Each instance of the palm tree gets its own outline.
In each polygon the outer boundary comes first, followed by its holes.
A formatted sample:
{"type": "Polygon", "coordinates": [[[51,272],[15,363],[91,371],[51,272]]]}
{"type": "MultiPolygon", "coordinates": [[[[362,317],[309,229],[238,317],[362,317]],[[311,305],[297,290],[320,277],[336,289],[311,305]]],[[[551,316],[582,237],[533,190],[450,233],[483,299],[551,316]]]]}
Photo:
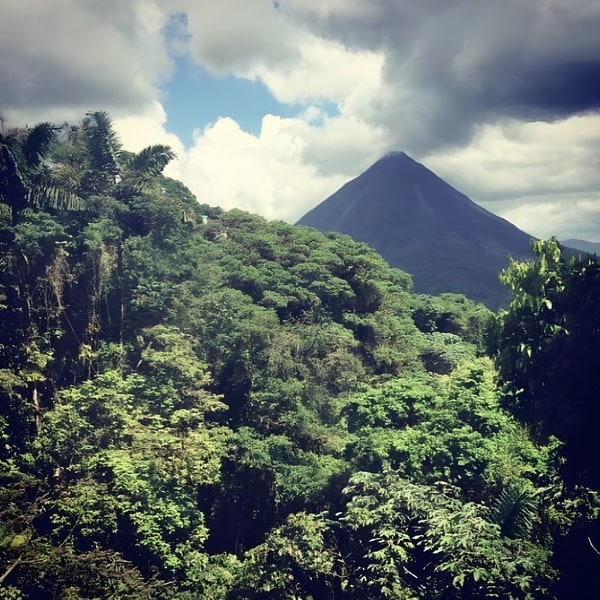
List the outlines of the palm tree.
{"type": "Polygon", "coordinates": [[[115,196],[121,200],[126,200],[150,188],[152,183],[162,172],[167,165],[176,155],[169,146],[159,144],[146,147],[136,154],[130,153],[123,153],[122,158],[122,162],[121,179],[115,187],[115,196]]]}
{"type": "Polygon", "coordinates": [[[91,170],[87,175],[86,183],[92,193],[107,193],[125,201],[147,189],[156,176],[160,175],[169,162],[176,156],[169,146],[160,144],[149,146],[137,153],[132,153],[124,151],[109,114],[104,111],[88,112],[83,123],[91,170]]]}
{"type": "Polygon", "coordinates": [[[90,161],[92,168],[106,174],[112,178],[112,182],[115,183],[120,172],[120,157],[122,153],[121,143],[116,133],[110,117],[106,111],[87,112],[86,117],[83,121],[83,128],[85,132],[90,161]]]}
{"type": "Polygon", "coordinates": [[[45,161],[56,135],[56,128],[46,121],[24,131],[16,131],[9,135],[0,135],[0,198],[12,208],[13,225],[18,219],[18,214],[29,205],[41,208],[50,208],[76,210],[81,209],[81,200],[71,191],[61,186],[54,185],[50,178],[51,170],[45,161]]]}
{"type": "Polygon", "coordinates": [[[13,225],[16,224],[18,213],[27,206],[27,189],[16,160],[13,154],[7,145],[3,143],[0,146],[0,200],[4,203],[11,207],[13,225]]]}
{"type": "Polygon", "coordinates": [[[175,154],[169,146],[160,144],[149,146],[136,154],[124,151],[109,114],[104,111],[88,112],[82,123],[81,129],[73,128],[76,136],[70,140],[70,144],[77,144],[77,138],[84,144],[78,148],[80,164],[72,164],[67,157],[59,157],[53,164],[47,158],[54,146],[59,128],[45,122],[30,129],[15,131],[8,135],[0,135],[0,200],[12,207],[13,223],[17,221],[19,213],[28,206],[44,209],[81,210],[84,205],[83,199],[96,195],[112,196],[121,201],[126,201],[150,189],[175,154]]]}

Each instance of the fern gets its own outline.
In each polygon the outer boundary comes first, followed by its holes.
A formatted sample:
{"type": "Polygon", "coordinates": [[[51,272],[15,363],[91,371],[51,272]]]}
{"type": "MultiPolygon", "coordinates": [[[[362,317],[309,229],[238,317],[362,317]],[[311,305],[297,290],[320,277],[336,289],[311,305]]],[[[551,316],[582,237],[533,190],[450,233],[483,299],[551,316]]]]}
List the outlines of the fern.
{"type": "Polygon", "coordinates": [[[521,483],[514,483],[506,487],[496,499],[491,508],[491,521],[500,526],[502,535],[506,537],[513,538],[527,539],[531,533],[537,512],[537,503],[532,492],[521,483]]]}

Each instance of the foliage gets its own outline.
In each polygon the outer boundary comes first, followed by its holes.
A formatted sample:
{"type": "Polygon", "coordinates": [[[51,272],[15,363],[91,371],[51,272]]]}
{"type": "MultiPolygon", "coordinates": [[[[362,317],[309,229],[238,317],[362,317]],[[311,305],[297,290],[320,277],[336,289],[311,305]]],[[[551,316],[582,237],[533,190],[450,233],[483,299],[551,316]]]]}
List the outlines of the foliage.
{"type": "Polygon", "coordinates": [[[494,314],[482,304],[477,304],[461,294],[443,293],[438,296],[419,295],[415,297],[415,308],[413,312],[413,317],[418,328],[425,333],[432,333],[436,332],[457,335],[466,341],[474,344],[480,353],[485,352],[487,341],[487,334],[490,322],[494,314]]]}
{"type": "Polygon", "coordinates": [[[185,186],[161,174],[174,152],[158,144],[134,154],[123,149],[108,114],[99,110],[75,126],[46,124],[5,134],[0,141],[0,578],[3,596],[18,598],[422,598],[547,597],[574,580],[566,550],[590,534],[599,509],[597,489],[573,486],[572,478],[590,483],[591,463],[578,462],[576,426],[591,436],[593,408],[589,371],[597,348],[597,268],[590,263],[563,263],[542,243],[545,264],[512,265],[504,277],[515,283],[515,301],[495,324],[496,362],[506,387],[499,390],[494,365],[484,356],[491,313],[460,295],[415,296],[409,275],[391,267],[372,249],[345,236],[274,222],[240,211],[200,205],[185,186]],[[564,396],[558,372],[582,379],[572,400],[564,396]],[[540,434],[534,438],[502,404],[502,390],[513,390],[508,407],[540,434]],[[566,579],[553,570],[553,548],[566,579]],[[575,420],[561,423],[566,411],[574,408],[575,420]]]}
{"type": "Polygon", "coordinates": [[[542,596],[552,574],[547,564],[548,552],[528,541],[514,541],[502,535],[499,527],[490,520],[489,509],[483,505],[462,500],[459,490],[443,481],[430,486],[408,482],[393,471],[385,471],[381,474],[358,473],[352,477],[345,492],[350,498],[343,520],[356,536],[364,540],[368,539],[370,549],[353,571],[369,597],[437,597],[480,598],[493,596],[511,598],[530,598],[542,596]]]}
{"type": "Polygon", "coordinates": [[[555,435],[566,443],[568,476],[579,482],[596,486],[600,485],[600,471],[595,460],[590,459],[594,452],[593,436],[594,424],[599,417],[598,404],[592,391],[595,385],[595,358],[600,350],[600,271],[595,261],[589,258],[563,256],[556,240],[534,242],[532,248],[537,260],[525,262],[513,262],[502,275],[503,281],[513,289],[514,297],[509,310],[499,315],[496,359],[501,377],[508,387],[509,404],[518,415],[533,426],[535,432],[541,436],[555,435]]]}

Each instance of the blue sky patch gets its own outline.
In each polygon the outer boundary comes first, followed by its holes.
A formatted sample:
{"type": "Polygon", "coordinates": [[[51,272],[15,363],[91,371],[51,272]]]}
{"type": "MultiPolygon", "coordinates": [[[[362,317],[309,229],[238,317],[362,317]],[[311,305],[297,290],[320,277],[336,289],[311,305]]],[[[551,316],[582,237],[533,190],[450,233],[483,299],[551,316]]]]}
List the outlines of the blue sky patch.
{"type": "MultiPolygon", "coordinates": [[[[260,80],[254,81],[233,76],[215,76],[206,69],[193,63],[188,54],[188,46],[191,35],[188,30],[187,15],[183,13],[172,14],[163,31],[168,50],[175,65],[173,76],[168,81],[161,83],[161,102],[167,114],[167,130],[177,135],[187,148],[193,144],[193,130],[201,129],[223,117],[229,117],[235,120],[243,130],[259,136],[263,117],[269,113],[285,118],[296,117],[306,107],[302,104],[291,104],[279,102],[271,93],[266,85],[260,80]]],[[[318,103],[322,117],[340,114],[334,102],[318,103]]]]}
{"type": "Polygon", "coordinates": [[[178,136],[189,147],[192,142],[192,129],[202,129],[207,125],[216,121],[221,117],[230,117],[236,121],[242,129],[255,135],[260,133],[262,118],[265,114],[274,114],[284,117],[294,117],[302,110],[301,106],[281,103],[276,100],[265,85],[259,81],[252,81],[231,76],[221,77],[212,76],[206,69],[190,64],[187,59],[176,59],[176,71],[173,77],[163,88],[162,104],[167,114],[167,129],[178,136]]]}

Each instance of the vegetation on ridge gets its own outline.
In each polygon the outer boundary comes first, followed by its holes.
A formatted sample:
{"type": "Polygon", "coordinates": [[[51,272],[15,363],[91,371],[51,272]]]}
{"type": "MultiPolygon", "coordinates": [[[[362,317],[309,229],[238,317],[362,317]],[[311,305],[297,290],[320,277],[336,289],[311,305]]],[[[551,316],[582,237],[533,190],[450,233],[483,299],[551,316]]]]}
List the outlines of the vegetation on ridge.
{"type": "Polygon", "coordinates": [[[0,598],[75,598],[489,598],[592,597],[600,559],[596,551],[599,477],[593,445],[597,395],[593,368],[600,338],[598,265],[563,257],[555,240],[535,243],[536,261],[513,262],[502,276],[514,292],[511,307],[498,315],[460,295],[423,296],[412,293],[410,275],[391,267],[371,248],[350,238],[199,204],[187,188],[161,173],[174,154],[165,146],[152,146],[136,154],[123,151],[107,113],[95,112],[77,126],[45,124],[4,134],[0,147],[0,598]]]}

